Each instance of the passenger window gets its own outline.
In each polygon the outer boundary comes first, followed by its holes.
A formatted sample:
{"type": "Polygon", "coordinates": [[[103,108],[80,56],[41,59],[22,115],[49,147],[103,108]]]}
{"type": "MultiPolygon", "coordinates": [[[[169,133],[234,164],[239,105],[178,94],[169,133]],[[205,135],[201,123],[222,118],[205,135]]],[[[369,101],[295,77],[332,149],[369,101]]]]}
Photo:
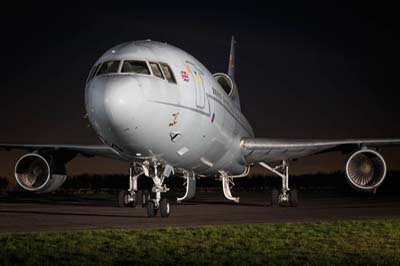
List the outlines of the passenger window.
{"type": "Polygon", "coordinates": [[[162,74],[161,70],[158,64],[153,62],[151,62],[149,63],[153,73],[156,77],[158,77],[162,79],[164,79],[163,75],[162,74]]]}
{"type": "Polygon", "coordinates": [[[130,73],[143,74],[150,75],[150,72],[148,67],[145,61],[137,61],[131,60],[129,61],[125,61],[123,62],[122,71],[120,72],[126,73],[130,73]]]}
{"type": "Polygon", "coordinates": [[[175,78],[171,69],[168,65],[164,63],[160,63],[161,66],[164,74],[166,78],[169,82],[176,83],[176,82],[175,78]]]}
{"type": "Polygon", "coordinates": [[[107,61],[109,62],[104,62],[101,66],[98,72],[97,72],[96,76],[99,75],[111,73],[117,73],[118,71],[120,61],[107,61]]]}

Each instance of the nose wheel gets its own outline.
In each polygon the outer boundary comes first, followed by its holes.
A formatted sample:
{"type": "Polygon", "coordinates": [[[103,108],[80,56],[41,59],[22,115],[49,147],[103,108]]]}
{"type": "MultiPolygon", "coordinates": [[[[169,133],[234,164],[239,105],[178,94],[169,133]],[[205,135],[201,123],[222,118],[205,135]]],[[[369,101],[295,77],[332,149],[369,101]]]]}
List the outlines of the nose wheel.
{"type": "Polygon", "coordinates": [[[155,201],[156,200],[150,200],[147,204],[146,209],[147,207],[147,216],[150,217],[155,217],[159,211],[161,217],[168,217],[170,214],[171,209],[170,206],[169,200],[166,198],[162,198],[158,206],[157,205],[155,201]]]}
{"type": "Polygon", "coordinates": [[[153,201],[149,201],[147,204],[147,213],[148,217],[155,217],[157,213],[157,209],[154,202],[153,201]]]}
{"type": "Polygon", "coordinates": [[[146,205],[147,213],[148,217],[155,217],[157,214],[157,212],[160,212],[161,217],[169,217],[171,209],[169,201],[166,197],[161,197],[162,193],[168,192],[169,190],[164,182],[166,177],[167,179],[173,172],[173,167],[169,165],[162,166],[162,165],[156,162],[144,164],[143,167],[145,175],[151,178],[153,182],[152,193],[153,197],[148,196],[146,205]]]}
{"type": "Polygon", "coordinates": [[[167,198],[163,198],[160,203],[160,213],[161,217],[168,217],[170,214],[170,204],[168,199],[167,198]]]}

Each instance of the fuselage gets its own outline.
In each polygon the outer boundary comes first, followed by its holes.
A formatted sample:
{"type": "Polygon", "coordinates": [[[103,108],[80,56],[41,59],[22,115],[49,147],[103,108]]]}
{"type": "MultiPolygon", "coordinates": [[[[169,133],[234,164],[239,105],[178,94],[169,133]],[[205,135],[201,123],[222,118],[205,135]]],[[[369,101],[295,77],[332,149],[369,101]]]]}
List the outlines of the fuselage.
{"type": "Polygon", "coordinates": [[[232,174],[239,174],[245,170],[246,164],[240,149],[240,140],[245,137],[254,137],[253,130],[240,110],[240,105],[229,96],[211,73],[195,58],[182,50],[168,44],[151,41],[136,41],[118,45],[105,52],[96,62],[89,76],[85,91],[85,104],[90,123],[102,141],[113,148],[122,159],[130,161],[146,160],[150,159],[169,164],[175,168],[194,172],[201,175],[211,175],[223,171],[232,174]]]}

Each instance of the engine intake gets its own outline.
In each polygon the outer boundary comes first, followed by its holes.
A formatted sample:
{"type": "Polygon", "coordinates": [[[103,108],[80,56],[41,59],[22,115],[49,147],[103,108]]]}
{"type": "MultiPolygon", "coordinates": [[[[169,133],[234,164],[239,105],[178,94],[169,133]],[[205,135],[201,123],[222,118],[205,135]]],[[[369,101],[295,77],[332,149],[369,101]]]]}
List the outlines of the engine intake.
{"type": "Polygon", "coordinates": [[[369,192],[374,190],[381,185],[385,178],[386,172],[386,164],[382,156],[377,152],[373,150],[367,149],[363,149],[365,150],[360,150],[352,154],[348,160],[346,166],[346,174],[347,180],[352,187],[358,190],[362,191],[369,192]]]}
{"type": "Polygon", "coordinates": [[[239,108],[240,108],[240,102],[238,89],[235,82],[234,81],[230,76],[224,73],[214,73],[213,76],[217,82],[226,93],[239,108]]]}
{"type": "Polygon", "coordinates": [[[53,173],[52,169],[51,164],[46,158],[39,154],[34,153],[30,153],[23,156],[17,161],[15,168],[15,177],[17,182],[23,189],[34,192],[41,193],[46,193],[51,192],[57,189],[65,182],[66,178],[65,171],[58,171],[61,173],[53,173]]]}

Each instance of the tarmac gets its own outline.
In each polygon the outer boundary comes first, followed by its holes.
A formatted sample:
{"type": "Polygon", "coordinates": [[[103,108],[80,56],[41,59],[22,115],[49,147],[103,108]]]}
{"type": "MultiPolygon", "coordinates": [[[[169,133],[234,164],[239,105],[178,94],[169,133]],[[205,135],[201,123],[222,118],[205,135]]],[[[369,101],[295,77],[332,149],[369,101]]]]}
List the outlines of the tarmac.
{"type": "Polygon", "coordinates": [[[266,223],[281,223],[348,220],[392,219],[400,217],[400,195],[377,195],[367,194],[343,195],[319,193],[301,195],[299,207],[269,207],[264,200],[264,194],[256,193],[258,197],[242,197],[241,203],[237,204],[229,202],[220,197],[210,199],[201,198],[180,204],[172,204],[171,209],[171,215],[167,218],[160,217],[148,218],[145,208],[119,208],[115,206],[115,201],[107,200],[78,200],[74,197],[62,200],[53,200],[49,197],[42,201],[36,197],[32,199],[16,200],[5,197],[0,198],[0,232],[26,232],[49,231],[89,230],[98,229],[139,229],[173,227],[194,227],[207,225],[243,224],[266,223]]]}

